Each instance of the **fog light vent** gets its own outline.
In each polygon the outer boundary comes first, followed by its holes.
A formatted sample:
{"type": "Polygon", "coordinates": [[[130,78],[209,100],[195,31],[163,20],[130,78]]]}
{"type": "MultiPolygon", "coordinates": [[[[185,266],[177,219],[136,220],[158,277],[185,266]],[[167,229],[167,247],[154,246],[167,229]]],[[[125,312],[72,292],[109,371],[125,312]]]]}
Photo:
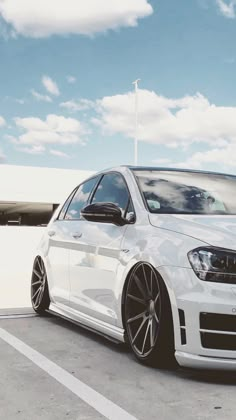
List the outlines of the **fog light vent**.
{"type": "Polygon", "coordinates": [[[185,314],[183,310],[181,309],[178,310],[179,314],[180,330],[181,339],[181,343],[182,345],[186,345],[187,341],[186,338],[186,329],[185,318],[185,314]]]}

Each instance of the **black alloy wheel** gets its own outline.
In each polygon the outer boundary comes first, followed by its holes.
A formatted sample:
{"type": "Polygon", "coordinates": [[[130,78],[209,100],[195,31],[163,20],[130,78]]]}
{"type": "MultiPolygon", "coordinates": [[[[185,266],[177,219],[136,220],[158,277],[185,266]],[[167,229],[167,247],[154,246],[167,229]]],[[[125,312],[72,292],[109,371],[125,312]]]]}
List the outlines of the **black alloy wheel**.
{"type": "Polygon", "coordinates": [[[161,367],[169,366],[174,360],[174,349],[173,326],[171,310],[168,294],[163,281],[153,267],[147,263],[139,263],[134,267],[129,278],[126,291],[124,312],[126,332],[130,346],[135,355],[140,362],[161,367]]]}
{"type": "Polygon", "coordinates": [[[44,264],[42,258],[38,256],[34,262],[31,281],[31,300],[33,309],[38,313],[42,314],[49,308],[50,302],[48,287],[47,276],[44,264]]]}

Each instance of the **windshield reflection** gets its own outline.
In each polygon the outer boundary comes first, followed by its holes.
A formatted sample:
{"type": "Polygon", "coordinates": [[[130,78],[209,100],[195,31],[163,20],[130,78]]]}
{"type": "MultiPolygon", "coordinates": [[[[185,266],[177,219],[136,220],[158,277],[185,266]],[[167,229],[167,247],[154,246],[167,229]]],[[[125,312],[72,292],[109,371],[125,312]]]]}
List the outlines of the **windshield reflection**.
{"type": "Polygon", "coordinates": [[[191,172],[171,171],[145,170],[143,171],[134,171],[138,183],[148,208],[150,212],[154,213],[179,214],[236,214],[236,200],[235,196],[236,186],[236,177],[217,174],[191,172]]]}

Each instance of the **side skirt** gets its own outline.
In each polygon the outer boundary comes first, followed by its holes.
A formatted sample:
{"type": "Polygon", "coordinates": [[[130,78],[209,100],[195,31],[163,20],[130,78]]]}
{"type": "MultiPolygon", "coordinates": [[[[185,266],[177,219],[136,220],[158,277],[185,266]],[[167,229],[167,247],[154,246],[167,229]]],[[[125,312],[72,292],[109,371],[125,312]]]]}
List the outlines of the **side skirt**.
{"type": "Polygon", "coordinates": [[[51,303],[49,309],[49,313],[57,315],[78,325],[86,329],[102,336],[113,342],[120,343],[125,343],[125,331],[122,329],[94,318],[81,312],[73,310],[73,309],[66,306],[67,305],[51,303]]]}

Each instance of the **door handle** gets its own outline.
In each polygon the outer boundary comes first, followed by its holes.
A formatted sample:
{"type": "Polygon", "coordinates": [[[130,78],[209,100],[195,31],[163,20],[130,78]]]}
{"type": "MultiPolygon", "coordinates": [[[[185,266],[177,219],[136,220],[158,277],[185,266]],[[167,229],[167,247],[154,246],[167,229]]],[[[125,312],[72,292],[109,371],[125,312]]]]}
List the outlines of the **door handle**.
{"type": "Polygon", "coordinates": [[[78,239],[82,237],[82,233],[78,232],[77,232],[72,235],[74,239],[78,239]]]}
{"type": "Polygon", "coordinates": [[[50,230],[46,233],[48,233],[48,236],[52,237],[57,233],[53,230],[50,230]]]}

